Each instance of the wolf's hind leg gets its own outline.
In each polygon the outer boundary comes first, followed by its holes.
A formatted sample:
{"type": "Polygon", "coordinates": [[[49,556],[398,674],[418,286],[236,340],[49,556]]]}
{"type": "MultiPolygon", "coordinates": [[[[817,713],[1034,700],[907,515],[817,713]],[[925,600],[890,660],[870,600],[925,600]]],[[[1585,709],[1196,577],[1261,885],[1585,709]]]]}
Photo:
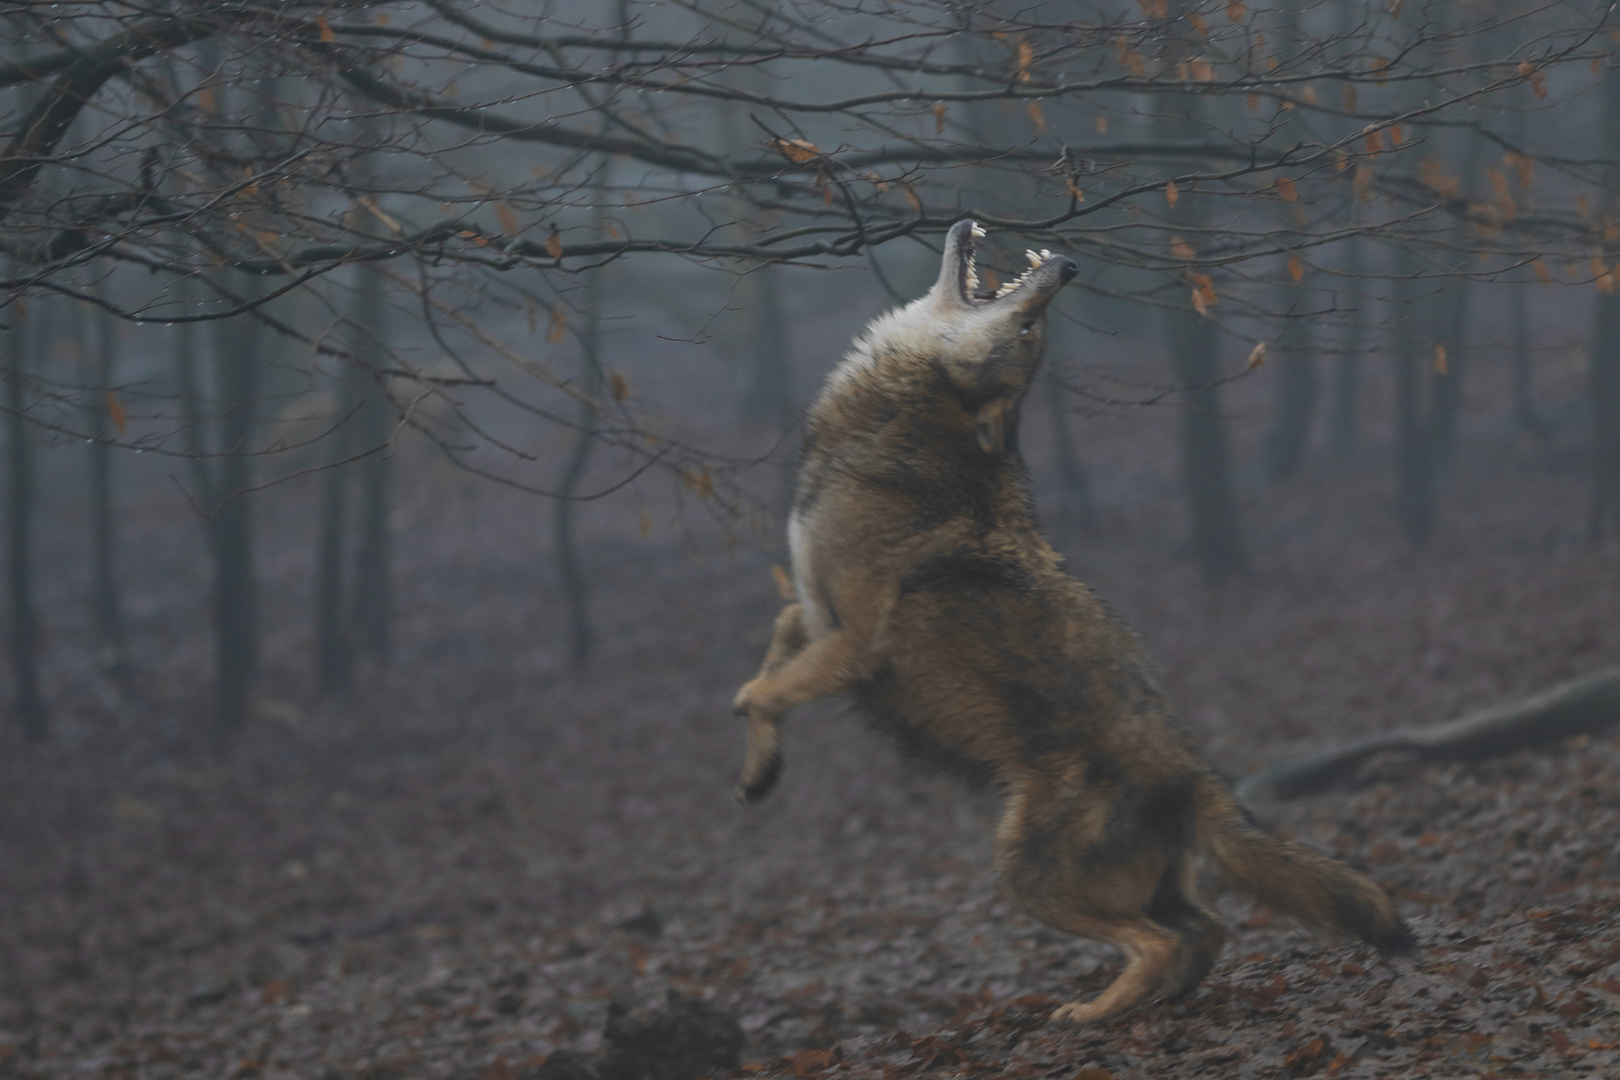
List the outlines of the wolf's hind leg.
{"type": "Polygon", "coordinates": [[[1196,877],[1190,859],[1184,859],[1181,866],[1168,869],[1145,912],[1156,921],[1171,928],[1181,936],[1182,943],[1171,969],[1154,995],[1162,1000],[1175,1000],[1187,995],[1201,982],[1218,960],[1226,939],[1226,930],[1222,922],[1196,901],[1196,877]]]}
{"type": "MultiPolygon", "coordinates": [[[[764,798],[774,786],[780,774],[782,762],[780,716],[745,713],[747,739],[744,762],[735,789],[738,801],[747,804],[764,798]]],[[[801,605],[792,602],[782,609],[776,620],[770,645],[755,681],[774,672],[800,652],[807,640],[801,605]]]]}
{"type": "Polygon", "coordinates": [[[1114,945],[1126,958],[1126,967],[1097,997],[1089,1001],[1074,1001],[1060,1007],[1052,1015],[1053,1021],[1077,1024],[1093,1024],[1112,1018],[1155,996],[1175,967],[1186,945],[1180,934],[1145,917],[1105,919],[1081,916],[1071,916],[1062,920],[1049,920],[1054,926],[1082,936],[1114,945]]]}

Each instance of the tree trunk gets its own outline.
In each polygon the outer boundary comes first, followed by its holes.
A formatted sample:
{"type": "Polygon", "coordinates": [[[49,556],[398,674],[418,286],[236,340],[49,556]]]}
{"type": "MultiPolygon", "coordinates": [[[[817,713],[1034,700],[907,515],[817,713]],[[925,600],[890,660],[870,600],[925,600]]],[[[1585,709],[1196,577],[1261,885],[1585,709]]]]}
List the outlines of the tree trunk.
{"type": "Polygon", "coordinates": [[[1404,247],[1396,252],[1392,289],[1391,350],[1395,375],[1396,508],[1407,536],[1414,544],[1423,545],[1432,529],[1434,517],[1434,470],[1430,423],[1433,373],[1437,362],[1436,341],[1426,331],[1433,308],[1422,292],[1431,286],[1419,277],[1423,264],[1404,247]]]}
{"type": "Polygon", "coordinates": [[[1243,797],[1293,798],[1347,775],[1367,759],[1381,752],[1410,752],[1426,758],[1473,759],[1507,753],[1606,728],[1620,720],[1620,666],[1588,674],[1518,700],[1479,710],[1451,721],[1374,736],[1325,752],[1283,762],[1243,782],[1238,789],[1243,797]]]}
{"type": "Polygon", "coordinates": [[[1067,389],[1055,379],[1047,378],[1044,388],[1049,410],[1058,474],[1064,497],[1061,504],[1063,517],[1071,522],[1084,534],[1095,530],[1097,514],[1089,475],[1076,450],[1069,427],[1067,389]]]}
{"type": "MultiPolygon", "coordinates": [[[[1594,539],[1601,537],[1609,527],[1620,527],[1620,295],[1598,295],[1592,341],[1589,351],[1589,392],[1593,431],[1592,454],[1593,485],[1589,527],[1594,539]]],[[[1602,127],[1606,158],[1613,161],[1620,150],[1620,56],[1611,55],[1602,80],[1602,127]]],[[[1610,220],[1620,211],[1620,168],[1610,167],[1605,174],[1605,204],[1610,220]]],[[[1607,242],[1604,258],[1611,266],[1620,255],[1620,243],[1607,242]]]]}
{"type": "Polygon", "coordinates": [[[1433,387],[1428,418],[1431,467],[1439,474],[1449,468],[1454,452],[1468,357],[1466,335],[1468,309],[1472,294],[1471,282],[1465,278],[1453,278],[1433,299],[1433,314],[1431,318],[1437,340],[1434,362],[1430,365],[1433,387]],[[1441,364],[1438,350],[1445,348],[1445,361],[1441,364]]]}
{"type": "Polygon", "coordinates": [[[215,566],[216,725],[223,733],[235,732],[245,720],[258,667],[257,596],[253,565],[252,528],[252,498],[247,490],[252,480],[252,437],[258,379],[260,326],[250,315],[215,324],[214,380],[221,399],[216,492],[208,524],[215,566]]]}
{"type": "Polygon", "coordinates": [[[122,688],[128,682],[130,667],[116,575],[116,518],[112,480],[112,441],[120,434],[111,414],[116,343],[116,320],[104,309],[97,309],[95,342],[86,342],[90,363],[89,384],[93,394],[85,409],[88,429],[95,435],[89,445],[91,572],[91,606],[96,630],[101,642],[103,670],[122,688]]]}
{"type": "Polygon", "coordinates": [[[584,291],[584,311],[579,335],[585,372],[584,391],[589,401],[579,406],[578,432],[559,480],[553,518],[554,541],[569,623],[570,656],[576,667],[585,667],[594,644],[594,633],[590,615],[588,586],[581,567],[575,539],[574,526],[577,503],[573,498],[585,473],[595,441],[597,410],[588,402],[599,400],[604,385],[599,353],[603,268],[588,270],[584,291]]]}
{"type": "Polygon", "coordinates": [[[336,426],[324,440],[332,461],[321,475],[321,493],[316,562],[316,663],[317,685],[323,693],[345,694],[352,685],[352,646],[349,637],[346,564],[348,553],[349,477],[353,438],[354,371],[348,370],[333,382],[335,389],[332,412],[336,426]]]}
{"type": "Polygon", "coordinates": [[[1174,376],[1182,387],[1180,442],[1182,480],[1191,513],[1192,545],[1206,579],[1216,583],[1245,570],[1247,559],[1242,541],[1232,485],[1228,438],[1220,399],[1217,324],[1190,308],[1172,312],[1167,319],[1174,376]]]}
{"type": "Polygon", "coordinates": [[[29,426],[24,414],[29,404],[26,383],[29,352],[48,349],[49,330],[46,313],[48,302],[37,301],[33,326],[26,326],[20,305],[14,305],[7,316],[13,325],[3,332],[8,474],[7,509],[7,571],[10,624],[10,664],[13,682],[13,708],[23,736],[33,742],[46,734],[46,710],[38,672],[38,622],[34,607],[32,550],[34,498],[34,467],[29,426]]]}
{"type": "Polygon", "coordinates": [[[386,390],[385,376],[380,373],[388,360],[382,275],[374,266],[364,265],[358,268],[359,279],[355,305],[358,340],[355,347],[361,366],[353,374],[362,394],[354,420],[359,449],[366,455],[354,465],[359,483],[358,531],[354,574],[353,643],[381,663],[386,663],[390,653],[391,579],[391,544],[388,521],[391,499],[393,409],[386,390]]]}
{"type": "MultiPolygon", "coordinates": [[[[1357,427],[1360,386],[1361,354],[1364,348],[1366,313],[1355,314],[1346,327],[1334,371],[1332,403],[1329,424],[1329,444],[1333,454],[1352,455],[1356,449],[1358,432],[1357,427]]],[[[1346,277],[1359,289],[1365,263],[1365,247],[1362,238],[1352,237],[1348,242],[1345,269],[1346,277]]]]}
{"type": "MultiPolygon", "coordinates": [[[[1267,474],[1272,481],[1283,479],[1297,469],[1305,454],[1316,412],[1319,379],[1312,346],[1310,329],[1303,316],[1286,312],[1276,340],[1276,395],[1271,424],[1262,441],[1262,460],[1267,474]]],[[[1288,295],[1303,294],[1291,289],[1288,295]]]]}
{"type": "Polygon", "coordinates": [[[1512,388],[1515,420],[1522,430],[1538,435],[1545,432],[1547,426],[1536,410],[1532,385],[1532,363],[1526,283],[1514,283],[1507,286],[1511,342],[1512,388]]]}

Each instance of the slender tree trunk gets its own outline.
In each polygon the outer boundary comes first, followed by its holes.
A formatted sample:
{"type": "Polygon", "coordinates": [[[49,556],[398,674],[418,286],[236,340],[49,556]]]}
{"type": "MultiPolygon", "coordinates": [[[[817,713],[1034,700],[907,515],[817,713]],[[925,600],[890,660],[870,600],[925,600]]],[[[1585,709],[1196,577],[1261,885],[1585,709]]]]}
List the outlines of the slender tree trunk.
{"type": "Polygon", "coordinates": [[[1427,311],[1419,296],[1423,284],[1416,279],[1420,264],[1403,249],[1396,256],[1396,275],[1393,285],[1395,317],[1392,351],[1395,375],[1397,510],[1409,539],[1418,544],[1425,542],[1433,524],[1433,471],[1429,439],[1427,382],[1429,369],[1433,363],[1431,340],[1418,329],[1427,311]]]}
{"type": "Polygon", "coordinates": [[[1538,435],[1545,432],[1546,425],[1536,409],[1532,384],[1532,362],[1529,323],[1528,296],[1525,283],[1516,282],[1507,286],[1507,298],[1509,310],[1512,388],[1515,420],[1521,429],[1538,435]]]}
{"type": "MultiPolygon", "coordinates": [[[[1182,482],[1190,513],[1192,546],[1206,581],[1216,584],[1246,570],[1247,563],[1232,479],[1231,456],[1225,417],[1221,407],[1218,327],[1211,313],[1199,314],[1188,291],[1182,293],[1178,303],[1165,319],[1173,374],[1181,388],[1180,453],[1182,482]]],[[[1156,132],[1166,138],[1196,137],[1207,117],[1198,112],[1204,107],[1196,98],[1177,98],[1165,95],[1156,98],[1156,132]]],[[[1169,214],[1174,224],[1194,236],[1203,224],[1206,200],[1197,191],[1185,190],[1169,214]]]]}
{"type": "MultiPolygon", "coordinates": [[[[1341,351],[1334,368],[1332,404],[1329,422],[1329,442],[1333,453],[1341,455],[1352,455],[1356,450],[1361,356],[1365,339],[1365,314],[1358,314],[1349,322],[1341,343],[1341,351]]],[[[1345,269],[1346,277],[1359,285],[1365,262],[1364,240],[1353,236],[1348,242],[1345,269]]]]}
{"type": "Polygon", "coordinates": [[[104,671],[122,687],[128,681],[130,666],[118,588],[116,565],[117,546],[115,505],[112,481],[112,440],[120,434],[112,417],[113,389],[116,342],[115,318],[104,309],[97,309],[95,342],[89,346],[92,396],[86,411],[89,428],[96,436],[88,447],[89,464],[91,527],[91,604],[97,633],[101,641],[104,671]]]}
{"type": "Polygon", "coordinates": [[[1429,417],[1431,467],[1439,473],[1448,469],[1453,456],[1469,357],[1466,338],[1468,310],[1473,290],[1467,278],[1453,278],[1433,300],[1437,351],[1430,366],[1433,385],[1429,417]],[[1440,361],[1439,347],[1445,348],[1444,363],[1440,361]]]}
{"type": "Polygon", "coordinates": [[[356,383],[363,391],[354,420],[356,439],[366,456],[354,464],[359,490],[356,560],[354,569],[353,642],[380,663],[387,663],[390,651],[391,593],[391,540],[389,530],[392,461],[391,442],[394,414],[382,373],[388,358],[382,275],[374,266],[360,266],[355,319],[359,336],[356,348],[362,369],[354,371],[356,383]]]}
{"type": "Polygon", "coordinates": [[[321,494],[316,563],[316,668],[318,688],[324,693],[344,694],[351,688],[353,651],[349,637],[345,564],[348,556],[347,529],[350,468],[346,462],[352,452],[353,410],[352,371],[336,379],[333,408],[336,426],[323,441],[333,461],[321,474],[321,494]]]}
{"type": "Polygon", "coordinates": [[[584,390],[589,401],[579,407],[578,432],[559,480],[553,518],[554,543],[569,621],[570,657],[578,668],[587,664],[594,644],[594,632],[590,615],[588,584],[580,565],[574,530],[577,503],[573,498],[587,469],[596,437],[597,411],[589,402],[600,400],[603,384],[599,352],[603,268],[588,271],[584,291],[584,312],[579,334],[585,371],[584,390]]]}
{"type": "MultiPolygon", "coordinates": [[[[1276,395],[1271,424],[1263,438],[1261,452],[1266,474],[1274,481],[1282,479],[1296,470],[1305,455],[1316,411],[1319,387],[1316,359],[1313,355],[1310,328],[1302,316],[1286,313],[1276,339],[1276,395]]],[[[1302,295],[1298,290],[1290,289],[1289,295],[1302,295]]]]}
{"type": "Polygon", "coordinates": [[[1075,448],[1069,425],[1067,389],[1055,379],[1047,378],[1044,388],[1049,413],[1059,478],[1064,497],[1062,503],[1064,517],[1069,518],[1082,533],[1091,534],[1096,528],[1097,513],[1089,475],[1075,448]]]}
{"type": "Polygon", "coordinates": [[[251,317],[244,316],[216,325],[214,371],[221,402],[217,492],[208,526],[215,562],[216,724],[223,733],[235,732],[244,722],[258,669],[257,596],[253,565],[252,522],[253,499],[247,490],[252,482],[252,438],[258,383],[260,327],[251,317]]]}
{"type": "Polygon", "coordinates": [[[1180,447],[1183,484],[1191,513],[1193,547],[1206,579],[1216,583],[1242,571],[1248,561],[1239,529],[1235,498],[1232,487],[1229,443],[1220,399],[1217,325],[1209,318],[1198,314],[1190,308],[1172,313],[1168,318],[1174,376],[1182,386],[1182,401],[1180,447]]]}
{"type": "Polygon", "coordinates": [[[35,324],[25,329],[19,306],[13,305],[6,314],[12,326],[3,332],[8,476],[7,505],[7,573],[10,625],[10,662],[13,684],[13,708],[23,736],[31,741],[45,736],[47,711],[40,685],[38,666],[38,623],[33,601],[33,575],[32,552],[34,497],[34,464],[28,423],[24,415],[28,405],[27,358],[32,346],[48,346],[49,331],[45,303],[36,302],[35,324]]]}
{"type": "MultiPolygon", "coordinates": [[[[1609,528],[1620,526],[1620,295],[1598,295],[1589,354],[1589,393],[1593,430],[1592,457],[1593,484],[1589,528],[1594,539],[1602,537],[1609,528]]],[[[1602,96],[1602,128],[1606,159],[1613,160],[1620,151],[1620,56],[1611,54],[1603,77],[1602,96]]],[[[1606,169],[1604,201],[1609,219],[1620,216],[1620,167],[1606,169]]],[[[1620,254],[1620,243],[1610,242],[1606,243],[1605,260],[1612,265],[1620,254]]]]}

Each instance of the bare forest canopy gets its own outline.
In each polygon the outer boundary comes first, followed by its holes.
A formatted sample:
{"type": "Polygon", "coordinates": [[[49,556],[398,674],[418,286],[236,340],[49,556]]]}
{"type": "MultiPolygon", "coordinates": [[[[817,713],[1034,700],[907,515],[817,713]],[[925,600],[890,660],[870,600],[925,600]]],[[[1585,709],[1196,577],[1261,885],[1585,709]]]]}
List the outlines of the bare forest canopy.
{"type": "MultiPolygon", "coordinates": [[[[941,0],[484,0],[374,3],[160,0],[0,5],[0,229],[13,647],[20,715],[41,716],[29,599],[33,452],[41,441],[93,444],[100,624],[119,657],[110,451],[133,450],[169,458],[203,521],[215,572],[221,716],[240,718],[256,664],[251,494],[292,475],[320,473],[322,679],[341,686],[356,652],[386,653],[389,456],[403,435],[418,432],[463,469],[558,501],[553,524],[579,657],[591,640],[569,506],[658,475],[738,537],[769,533],[772,500],[742,482],[750,466],[786,458],[797,408],[788,374],[781,283],[854,268],[886,304],[914,296],[949,224],[970,213],[991,230],[987,288],[1017,276],[1025,247],[1070,253],[1084,269],[1063,317],[1075,332],[1149,327],[1170,367],[1156,374],[1055,361],[1047,395],[1061,437],[1064,414],[1166,402],[1181,406],[1182,477],[1195,553],[1212,581],[1246,568],[1221,388],[1270,359],[1278,402],[1261,450],[1268,476],[1285,476],[1301,458],[1320,391],[1316,360],[1333,363],[1334,445],[1352,445],[1361,354],[1377,348],[1394,368],[1398,511],[1413,541],[1427,537],[1461,409],[1470,298],[1497,297],[1516,310],[1576,291],[1597,309],[1589,354],[1594,533],[1620,521],[1620,63],[1616,21],[1607,3],[1473,0],[966,3],[941,0]],[[601,347],[607,332],[637,355],[696,340],[745,359],[745,425],[774,433],[765,450],[705,438],[667,417],[601,347]],[[630,309],[626,295],[673,316],[676,333],[630,309]]],[[[1093,513],[1085,465],[1064,451],[1065,487],[1082,523],[1093,513]]],[[[1523,393],[1523,422],[1546,423],[1523,393]]]]}

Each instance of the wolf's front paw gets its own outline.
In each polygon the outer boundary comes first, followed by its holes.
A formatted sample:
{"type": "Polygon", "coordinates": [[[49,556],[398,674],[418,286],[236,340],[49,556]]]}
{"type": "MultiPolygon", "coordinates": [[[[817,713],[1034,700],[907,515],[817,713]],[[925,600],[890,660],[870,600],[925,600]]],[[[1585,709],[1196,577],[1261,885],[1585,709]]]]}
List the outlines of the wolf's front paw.
{"type": "Polygon", "coordinates": [[[748,716],[752,710],[758,695],[754,692],[761,680],[757,678],[748,682],[738,691],[733,700],[732,711],[735,716],[748,716]]]}
{"type": "Polygon", "coordinates": [[[737,801],[744,806],[760,801],[773,790],[781,774],[783,762],[780,753],[771,755],[756,767],[745,767],[737,782],[734,792],[737,801]]]}

